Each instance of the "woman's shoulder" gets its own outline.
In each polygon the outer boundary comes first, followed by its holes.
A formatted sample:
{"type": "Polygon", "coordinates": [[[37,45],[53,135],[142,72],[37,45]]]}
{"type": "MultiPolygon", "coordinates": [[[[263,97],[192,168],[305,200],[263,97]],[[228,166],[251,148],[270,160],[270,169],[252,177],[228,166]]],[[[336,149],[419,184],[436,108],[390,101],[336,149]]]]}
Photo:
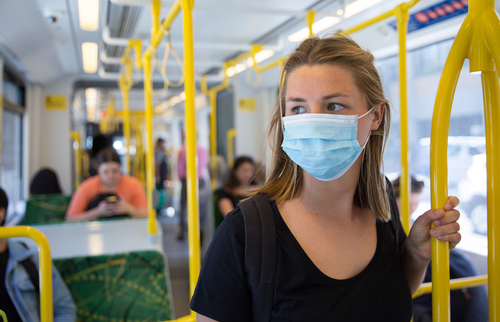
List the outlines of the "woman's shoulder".
{"type": "Polygon", "coordinates": [[[100,183],[100,177],[97,175],[85,179],[81,184],[80,183],[79,189],[83,189],[88,190],[86,189],[96,190],[100,183]]]}
{"type": "Polygon", "coordinates": [[[227,221],[230,226],[231,226],[232,230],[240,230],[244,231],[245,229],[245,223],[243,213],[239,207],[236,207],[235,209],[227,214],[225,220],[223,221],[227,221]]]}

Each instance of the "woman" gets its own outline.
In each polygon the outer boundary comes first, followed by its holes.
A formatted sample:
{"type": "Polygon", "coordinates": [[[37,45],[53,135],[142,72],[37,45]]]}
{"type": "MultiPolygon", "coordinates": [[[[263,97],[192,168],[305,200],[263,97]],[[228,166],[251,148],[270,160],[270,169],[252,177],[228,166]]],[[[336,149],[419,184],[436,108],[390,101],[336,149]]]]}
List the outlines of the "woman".
{"type": "MultiPolygon", "coordinates": [[[[383,149],[389,131],[390,111],[378,73],[373,64],[373,56],[347,37],[337,35],[325,39],[311,38],[304,41],[284,62],[280,98],[271,121],[268,136],[273,153],[266,184],[256,193],[265,193],[271,202],[276,223],[277,263],[272,309],[268,321],[410,321],[412,312],[411,294],[419,287],[431,255],[431,235],[449,243],[453,249],[460,240],[457,206],[459,200],[451,196],[443,209],[428,211],[418,218],[407,239],[399,222],[395,232],[391,231],[390,217],[397,218],[397,210],[389,206],[389,196],[393,193],[381,172],[383,149]],[[429,229],[432,221],[438,227],[429,229]]],[[[191,306],[198,315],[198,321],[252,321],[253,288],[245,270],[245,225],[241,210],[237,208],[222,222],[205,258],[191,306]]]]}
{"type": "Polygon", "coordinates": [[[254,163],[251,157],[245,156],[241,156],[236,159],[232,170],[231,171],[228,179],[224,186],[220,190],[218,196],[218,207],[223,217],[236,208],[237,204],[243,199],[248,197],[248,192],[257,189],[257,187],[251,183],[254,176],[254,163]]]}
{"type": "Polygon", "coordinates": [[[74,221],[93,220],[101,218],[106,218],[118,216],[143,217],[147,217],[147,204],[145,192],[139,180],[135,178],[121,174],[121,163],[118,154],[110,147],[99,152],[97,157],[98,169],[98,175],[85,180],[77,190],[74,195],[69,206],[66,216],[66,221],[74,221]]]}
{"type": "Polygon", "coordinates": [[[39,171],[33,178],[30,185],[30,195],[51,194],[62,194],[62,191],[60,187],[57,175],[54,171],[48,168],[44,168],[39,171]]]}

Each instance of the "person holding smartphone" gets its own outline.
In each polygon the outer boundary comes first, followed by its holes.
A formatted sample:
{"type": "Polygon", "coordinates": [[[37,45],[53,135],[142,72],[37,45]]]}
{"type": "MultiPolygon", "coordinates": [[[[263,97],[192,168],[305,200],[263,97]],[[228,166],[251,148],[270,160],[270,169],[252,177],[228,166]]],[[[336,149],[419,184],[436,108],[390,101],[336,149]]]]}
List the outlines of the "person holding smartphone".
{"type": "Polygon", "coordinates": [[[121,217],[147,217],[147,203],[145,191],[140,181],[136,178],[121,174],[121,163],[118,155],[111,147],[103,150],[99,153],[97,158],[98,164],[98,175],[85,180],[77,190],[74,195],[69,206],[66,216],[66,221],[76,221],[93,220],[102,218],[121,217]]]}

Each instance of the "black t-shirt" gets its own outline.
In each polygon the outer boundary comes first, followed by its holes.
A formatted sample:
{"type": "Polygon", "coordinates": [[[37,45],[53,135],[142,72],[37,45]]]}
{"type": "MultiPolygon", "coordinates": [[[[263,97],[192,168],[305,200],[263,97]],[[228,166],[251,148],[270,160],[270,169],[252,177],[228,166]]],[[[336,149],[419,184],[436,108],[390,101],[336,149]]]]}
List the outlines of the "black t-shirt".
{"type": "Polygon", "coordinates": [[[8,250],[0,254],[0,309],[5,312],[9,322],[22,322],[22,321],[6,289],[5,283],[5,279],[6,269],[9,257],[9,252],[8,250]]]}
{"type": "Polygon", "coordinates": [[[228,192],[223,188],[219,190],[218,195],[218,200],[223,199],[221,198],[226,198],[230,199],[232,203],[234,208],[236,208],[236,207],[240,201],[244,199],[248,196],[240,196],[234,195],[228,192]]]}
{"type": "MultiPolygon", "coordinates": [[[[320,271],[309,258],[284,222],[274,202],[273,208],[276,224],[278,254],[276,284],[271,317],[270,321],[358,321],[362,322],[371,321],[410,321],[412,314],[412,302],[411,293],[404,270],[401,255],[406,236],[400,222],[398,232],[398,244],[390,223],[377,222],[377,245],[375,254],[370,262],[362,272],[351,278],[343,280],[332,279],[320,271]]],[[[196,289],[191,304],[192,310],[218,321],[252,321],[252,302],[244,267],[245,239],[244,218],[238,207],[229,214],[216,233],[205,258],[196,289]]]]}

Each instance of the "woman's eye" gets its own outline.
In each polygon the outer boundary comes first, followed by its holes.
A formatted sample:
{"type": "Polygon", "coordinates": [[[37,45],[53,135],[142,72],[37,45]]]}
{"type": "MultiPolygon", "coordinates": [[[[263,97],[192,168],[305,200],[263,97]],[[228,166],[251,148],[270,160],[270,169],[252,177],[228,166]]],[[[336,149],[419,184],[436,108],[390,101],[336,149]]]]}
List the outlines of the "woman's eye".
{"type": "Polygon", "coordinates": [[[328,106],[328,110],[333,111],[341,111],[343,108],[344,110],[344,106],[337,103],[330,103],[328,106]]]}
{"type": "Polygon", "coordinates": [[[301,106],[297,106],[297,107],[292,108],[292,113],[296,114],[300,114],[305,112],[306,110],[305,108],[301,106]]]}

